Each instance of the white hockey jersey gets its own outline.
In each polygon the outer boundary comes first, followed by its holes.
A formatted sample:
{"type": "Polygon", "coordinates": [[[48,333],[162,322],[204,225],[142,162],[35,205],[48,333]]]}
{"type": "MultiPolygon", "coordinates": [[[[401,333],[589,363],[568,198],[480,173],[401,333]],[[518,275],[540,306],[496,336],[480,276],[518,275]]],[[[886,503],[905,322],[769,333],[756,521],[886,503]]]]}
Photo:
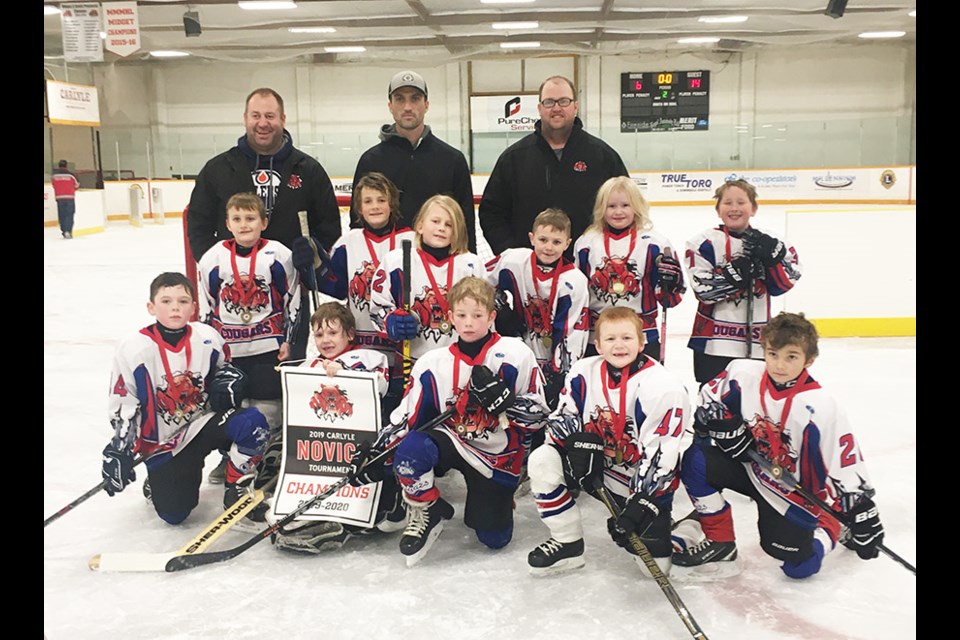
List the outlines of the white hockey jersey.
{"type": "MultiPolygon", "coordinates": [[[[724,371],[700,389],[700,402],[721,401],[733,415],[741,415],[752,433],[757,452],[779,465],[805,488],[835,508],[846,510],[866,492],[869,498],[874,493],[859,445],[852,431],[846,414],[833,398],[805,370],[793,386],[779,391],[766,374],[765,363],[761,361],[738,359],[731,362],[724,371]]],[[[751,482],[770,505],[796,523],[809,527],[818,520],[819,510],[775,480],[756,463],[745,462],[751,482]]],[[[821,519],[821,526],[836,527],[832,518],[821,519]]]]}
{"type": "Polygon", "coordinates": [[[122,341],[116,350],[111,371],[108,401],[109,418],[117,441],[133,447],[132,451],[142,453],[144,457],[154,457],[164,453],[180,451],[195,436],[213,413],[206,410],[208,382],[230,355],[221,336],[209,325],[191,321],[184,336],[175,347],[170,347],[159,334],[156,325],[149,326],[122,341]]]}
{"type": "Polygon", "coordinates": [[[522,341],[534,352],[542,369],[549,365],[552,370],[566,373],[572,363],[583,356],[589,335],[589,295],[587,277],[571,263],[560,264],[549,270],[545,270],[537,265],[534,250],[527,248],[516,248],[507,250],[487,263],[488,281],[499,290],[512,293],[515,311],[522,311],[526,328],[522,341]]]}
{"type": "Polygon", "coordinates": [[[617,382],[610,376],[609,369],[602,356],[587,357],[574,363],[568,375],[557,409],[548,420],[548,441],[560,443],[571,433],[577,431],[591,432],[600,435],[604,443],[605,479],[613,491],[624,497],[640,492],[653,496],[675,491],[679,483],[679,467],[684,431],[692,422],[689,395],[679,377],[656,361],[641,354],[641,364],[617,382]]]}
{"type": "MultiPolygon", "coordinates": [[[[447,293],[454,284],[464,277],[473,276],[486,279],[486,269],[479,257],[469,252],[452,256],[440,261],[414,245],[411,257],[411,291],[410,312],[416,317],[419,326],[418,336],[411,341],[411,358],[415,360],[431,349],[450,345],[457,340],[453,326],[448,317],[447,293]]],[[[386,252],[374,276],[371,291],[371,320],[383,337],[387,337],[385,316],[402,307],[403,281],[403,266],[402,249],[386,252]]]]}
{"type": "MultiPolygon", "coordinates": [[[[374,349],[350,348],[338,355],[332,359],[342,365],[345,370],[369,372],[378,372],[378,392],[381,397],[386,394],[390,375],[388,357],[383,353],[374,349]]],[[[305,360],[298,367],[313,368],[323,368],[323,364],[327,359],[321,357],[305,360]]]]}
{"type": "MultiPolygon", "coordinates": [[[[722,225],[704,231],[686,242],[685,260],[691,287],[698,300],[698,307],[688,347],[708,355],[741,358],[746,356],[747,298],[744,291],[733,288],[720,273],[721,268],[743,253],[743,241],[730,233],[722,225]]],[[[769,322],[771,314],[771,296],[779,296],[791,289],[801,276],[801,265],[795,249],[785,243],[787,250],[783,260],[774,267],[766,270],[765,279],[755,281],[753,291],[752,331],[753,339],[751,358],[762,358],[762,347],[760,343],[760,331],[769,322]]]]}
{"type": "Polygon", "coordinates": [[[494,333],[475,359],[461,353],[457,343],[428,351],[413,366],[410,385],[402,402],[392,414],[390,431],[381,439],[383,444],[403,435],[408,429],[425,423],[452,406],[457,406],[457,414],[430,432],[449,438],[465,461],[486,477],[506,486],[517,486],[525,453],[525,444],[531,434],[542,426],[542,419],[548,411],[543,392],[542,377],[532,351],[518,338],[504,337],[494,333]],[[467,399],[473,366],[483,364],[508,384],[517,396],[516,409],[510,408],[498,418],[467,399]]]}
{"type": "Polygon", "coordinates": [[[356,344],[362,348],[376,349],[387,355],[390,365],[394,367],[399,346],[383,334],[379,333],[371,318],[371,286],[374,275],[386,253],[401,247],[401,241],[405,239],[415,240],[415,232],[405,227],[380,237],[364,228],[352,229],[340,237],[333,247],[331,257],[332,267],[327,278],[318,283],[320,290],[324,293],[345,302],[355,318],[356,330],[356,344]]]}
{"type": "Polygon", "coordinates": [[[300,316],[300,297],[298,276],[293,266],[291,250],[278,241],[261,239],[247,257],[237,254],[235,240],[220,241],[205,253],[198,263],[198,279],[207,303],[208,316],[201,319],[215,328],[230,346],[232,356],[237,358],[277,351],[283,342],[292,343],[300,316]]]}
{"type": "Polygon", "coordinates": [[[656,322],[658,314],[658,305],[668,308],[675,306],[681,301],[684,290],[683,284],[673,292],[666,294],[660,289],[657,259],[669,247],[674,256],[678,255],[667,239],[654,231],[639,231],[633,226],[618,233],[590,228],[574,243],[574,255],[580,269],[589,280],[590,341],[594,340],[593,326],[598,316],[605,308],[614,306],[631,308],[641,317],[647,344],[660,341],[656,322]]]}

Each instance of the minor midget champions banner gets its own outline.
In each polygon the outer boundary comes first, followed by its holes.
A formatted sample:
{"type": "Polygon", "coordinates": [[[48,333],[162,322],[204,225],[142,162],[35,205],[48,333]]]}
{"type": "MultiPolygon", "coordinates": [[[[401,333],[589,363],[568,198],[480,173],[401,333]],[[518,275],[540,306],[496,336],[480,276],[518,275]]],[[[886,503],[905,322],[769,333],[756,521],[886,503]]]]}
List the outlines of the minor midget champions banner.
{"type": "MultiPolygon", "coordinates": [[[[273,513],[279,520],[347,475],[355,449],[361,442],[374,439],[380,428],[380,400],[375,373],[342,370],[334,377],[328,377],[322,368],[282,367],[281,372],[283,395],[283,432],[284,454],[281,465],[280,480],[273,502],[273,513]]],[[[336,521],[346,524],[373,527],[381,484],[375,483],[359,487],[345,486],[304,513],[297,519],[336,521]]]]}

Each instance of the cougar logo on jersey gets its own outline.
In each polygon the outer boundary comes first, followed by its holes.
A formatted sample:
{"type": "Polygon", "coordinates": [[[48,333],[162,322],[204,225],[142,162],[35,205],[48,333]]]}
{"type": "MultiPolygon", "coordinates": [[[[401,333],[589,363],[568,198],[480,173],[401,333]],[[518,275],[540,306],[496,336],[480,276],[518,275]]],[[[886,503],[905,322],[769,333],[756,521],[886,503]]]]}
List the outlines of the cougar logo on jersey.
{"type": "Polygon", "coordinates": [[[265,291],[266,283],[264,278],[254,276],[253,282],[251,283],[249,274],[240,276],[240,282],[225,283],[220,292],[220,297],[225,309],[232,314],[238,315],[244,312],[255,313],[261,311],[269,306],[269,298],[265,291]]]}
{"type": "Polygon", "coordinates": [[[372,279],[376,269],[373,263],[369,261],[363,261],[359,270],[355,272],[349,282],[348,289],[350,298],[356,308],[363,311],[369,310],[370,306],[370,287],[372,279]]]}
{"type": "Polygon", "coordinates": [[[583,431],[595,433],[602,437],[605,457],[613,458],[617,464],[632,464],[640,461],[641,453],[634,442],[635,426],[632,417],[628,416],[623,432],[618,438],[616,434],[613,411],[608,408],[603,408],[597,405],[591,414],[588,422],[584,424],[583,431]]]}
{"type": "Polygon", "coordinates": [[[485,439],[489,437],[488,432],[496,429],[499,424],[499,420],[477,404],[469,402],[469,396],[467,388],[456,390],[453,401],[448,403],[448,406],[455,405],[458,413],[449,421],[452,427],[460,437],[466,440],[485,439]]]}
{"type": "Polygon", "coordinates": [[[783,433],[782,425],[776,424],[756,414],[748,425],[753,436],[758,452],[765,457],[791,473],[796,473],[796,460],[791,454],[789,435],[783,433]]]}
{"type": "Polygon", "coordinates": [[[443,337],[452,334],[452,326],[445,316],[444,310],[440,303],[440,296],[446,296],[446,289],[440,285],[439,292],[435,292],[432,288],[425,286],[422,293],[414,296],[414,300],[411,306],[411,312],[417,317],[420,328],[420,335],[425,338],[429,338],[437,342],[443,337]]]}
{"type": "Polygon", "coordinates": [[[629,259],[605,257],[591,278],[590,285],[598,299],[613,304],[623,297],[640,295],[640,283],[635,262],[629,259]]]}
{"type": "Polygon", "coordinates": [[[165,389],[156,388],[156,407],[167,416],[167,421],[176,424],[190,422],[196,414],[200,413],[205,401],[202,392],[202,386],[203,382],[201,376],[192,372],[173,374],[172,379],[165,377],[167,384],[165,389]]]}
{"type": "Polygon", "coordinates": [[[540,298],[534,295],[528,295],[524,308],[527,326],[530,330],[532,335],[541,339],[550,338],[552,333],[552,329],[550,315],[549,301],[540,298]]]}
{"type": "Polygon", "coordinates": [[[336,385],[321,384],[320,389],[314,393],[309,402],[309,406],[320,419],[331,421],[344,418],[353,414],[353,405],[349,400],[347,392],[336,385]]]}

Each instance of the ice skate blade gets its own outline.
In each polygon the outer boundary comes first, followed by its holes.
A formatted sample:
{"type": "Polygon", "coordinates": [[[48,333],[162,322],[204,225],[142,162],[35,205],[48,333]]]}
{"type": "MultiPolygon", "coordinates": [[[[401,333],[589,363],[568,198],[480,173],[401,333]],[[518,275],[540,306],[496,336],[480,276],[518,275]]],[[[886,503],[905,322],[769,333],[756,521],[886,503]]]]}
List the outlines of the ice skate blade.
{"type": "Polygon", "coordinates": [[[406,560],[406,565],[408,568],[414,566],[420,562],[430,549],[435,541],[439,536],[443,528],[442,520],[428,533],[426,541],[422,548],[413,554],[405,556],[406,560]]]}
{"type": "Polygon", "coordinates": [[[724,580],[740,575],[742,568],[738,560],[707,563],[692,567],[684,567],[674,564],[670,575],[671,579],[675,579],[682,582],[711,582],[724,580]]]}
{"type": "Polygon", "coordinates": [[[542,577],[561,574],[574,571],[585,566],[585,559],[581,556],[575,557],[560,560],[548,567],[537,567],[529,566],[529,572],[531,576],[542,577]]]}

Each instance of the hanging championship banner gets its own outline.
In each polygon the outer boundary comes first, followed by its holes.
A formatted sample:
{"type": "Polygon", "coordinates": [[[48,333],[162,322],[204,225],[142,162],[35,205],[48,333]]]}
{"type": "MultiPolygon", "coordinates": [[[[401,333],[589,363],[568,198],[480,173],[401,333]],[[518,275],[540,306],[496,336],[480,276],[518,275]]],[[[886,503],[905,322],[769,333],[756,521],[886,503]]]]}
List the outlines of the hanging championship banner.
{"type": "MultiPolygon", "coordinates": [[[[308,367],[281,367],[281,376],[283,395],[283,451],[279,481],[274,498],[273,512],[279,520],[342,479],[348,472],[355,450],[361,442],[374,439],[379,432],[381,420],[377,373],[342,370],[334,377],[327,376],[324,370],[308,367]]],[[[359,487],[345,486],[298,517],[303,520],[325,520],[366,527],[374,525],[381,486],[380,482],[359,487]]]]}
{"type": "Polygon", "coordinates": [[[138,51],[141,47],[137,2],[112,2],[102,4],[104,26],[106,35],[105,48],[109,51],[124,57],[138,51]]]}
{"type": "Polygon", "coordinates": [[[97,88],[93,86],[65,83],[51,80],[47,80],[47,105],[50,124],[89,126],[100,126],[100,118],[97,88]]]}
{"type": "Polygon", "coordinates": [[[68,3],[60,5],[61,15],[62,38],[65,62],[103,62],[103,44],[100,36],[101,28],[101,8],[99,3],[68,3]]]}

